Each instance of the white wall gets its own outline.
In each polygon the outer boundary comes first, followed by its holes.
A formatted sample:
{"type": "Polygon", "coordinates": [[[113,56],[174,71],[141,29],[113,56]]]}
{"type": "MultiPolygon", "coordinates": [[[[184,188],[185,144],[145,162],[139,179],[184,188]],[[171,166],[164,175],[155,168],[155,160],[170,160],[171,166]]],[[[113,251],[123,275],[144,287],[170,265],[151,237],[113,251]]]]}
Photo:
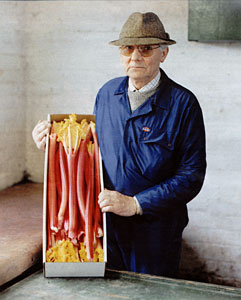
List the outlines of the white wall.
{"type": "MultiPolygon", "coordinates": [[[[194,270],[196,278],[208,279],[212,282],[232,284],[241,287],[241,255],[240,251],[241,239],[241,174],[240,170],[241,162],[241,138],[240,79],[241,43],[200,43],[187,41],[188,0],[164,1],[85,1],[21,2],[0,4],[8,14],[3,13],[5,21],[0,21],[4,28],[0,43],[4,44],[10,38],[7,32],[12,32],[12,47],[6,47],[8,69],[15,68],[8,71],[8,77],[4,79],[0,72],[1,87],[11,76],[10,85],[4,88],[5,111],[13,112],[6,116],[1,111],[1,117],[14,119],[16,114],[21,125],[13,124],[11,134],[16,136],[1,157],[1,163],[13,157],[10,150],[16,147],[21,149],[23,126],[23,107],[26,114],[26,145],[25,152],[26,164],[23,166],[23,148],[11,165],[19,164],[19,171],[26,170],[34,181],[42,182],[43,172],[43,154],[36,150],[31,137],[31,131],[37,120],[46,118],[48,113],[91,113],[96,93],[103,83],[109,79],[123,74],[117,47],[108,45],[109,41],[117,38],[122,25],[130,13],[137,11],[152,11],[158,14],[172,38],[178,43],[170,47],[170,51],[166,61],[162,67],[172,79],[192,90],[198,98],[204,113],[207,137],[207,159],[208,165],[207,174],[203,189],[196,199],[189,204],[190,223],[184,234],[185,246],[181,272],[190,278],[194,270]],[[19,13],[24,12],[25,27],[12,18],[13,6],[19,13]],[[20,55],[24,40],[25,69],[21,68],[22,57],[10,55],[12,48],[20,55]],[[16,34],[16,25],[20,34],[16,34]],[[13,110],[13,103],[18,110],[13,110]],[[24,69],[24,77],[20,76],[24,69]]],[[[8,172],[13,177],[7,181],[13,183],[15,175],[11,166],[8,172]]],[[[4,55],[1,48],[0,59],[3,60],[4,55]]],[[[9,139],[3,137],[1,145],[9,139]]],[[[5,125],[1,123],[1,132],[5,125]]]]}
{"type": "Polygon", "coordinates": [[[23,176],[23,172],[25,168],[25,121],[26,99],[24,96],[24,69],[25,71],[23,46],[24,40],[24,13],[23,8],[13,3],[5,3],[1,2],[0,5],[0,108],[0,168],[0,190],[21,180],[23,176]]]}

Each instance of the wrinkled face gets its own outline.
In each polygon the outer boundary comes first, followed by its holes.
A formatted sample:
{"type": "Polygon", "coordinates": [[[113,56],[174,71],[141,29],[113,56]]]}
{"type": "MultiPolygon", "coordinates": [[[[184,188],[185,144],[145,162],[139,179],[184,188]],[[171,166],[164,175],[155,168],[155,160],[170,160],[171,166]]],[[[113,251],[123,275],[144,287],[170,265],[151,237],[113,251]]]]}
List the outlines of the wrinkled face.
{"type": "Polygon", "coordinates": [[[152,80],[158,74],[159,68],[160,63],[164,61],[168,53],[168,48],[162,49],[156,45],[151,46],[147,45],[144,47],[150,47],[152,48],[150,56],[145,56],[145,52],[141,54],[141,50],[137,49],[141,46],[123,46],[125,47],[129,47],[133,52],[127,56],[122,54],[122,47],[120,49],[121,61],[124,67],[126,73],[131,79],[133,83],[139,85],[135,87],[140,88],[152,80]]]}

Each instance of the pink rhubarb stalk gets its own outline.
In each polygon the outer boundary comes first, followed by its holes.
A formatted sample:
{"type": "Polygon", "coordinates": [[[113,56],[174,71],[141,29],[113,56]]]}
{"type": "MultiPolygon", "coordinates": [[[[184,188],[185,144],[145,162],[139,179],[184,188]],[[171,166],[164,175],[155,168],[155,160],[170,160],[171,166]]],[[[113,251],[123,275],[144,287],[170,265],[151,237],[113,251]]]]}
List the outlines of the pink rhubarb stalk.
{"type": "Polygon", "coordinates": [[[69,126],[68,130],[69,140],[69,148],[65,147],[65,149],[67,156],[68,169],[69,187],[69,227],[68,236],[72,241],[73,243],[77,243],[78,227],[77,211],[76,190],[76,170],[75,165],[77,153],[77,145],[78,137],[77,135],[76,144],[73,150],[72,148],[71,141],[71,131],[69,126]]]}
{"type": "Polygon", "coordinates": [[[65,156],[64,148],[62,142],[59,142],[59,160],[60,166],[61,182],[62,192],[61,203],[58,214],[58,227],[59,229],[63,227],[64,218],[68,202],[68,178],[66,161],[65,156]]]}
{"type": "Polygon", "coordinates": [[[93,261],[94,247],[93,248],[94,240],[94,231],[93,224],[94,202],[94,153],[92,145],[92,142],[88,148],[88,164],[86,164],[86,173],[87,189],[86,202],[85,223],[85,241],[86,245],[87,257],[89,261],[93,261]]]}
{"type": "MultiPolygon", "coordinates": [[[[56,155],[55,164],[55,173],[56,179],[57,195],[57,205],[59,211],[59,209],[61,204],[62,192],[61,181],[60,166],[59,149],[59,147],[58,146],[56,152],[55,157],[56,155]]],[[[57,147],[59,143],[57,143],[56,145],[57,147]]]]}
{"type": "Polygon", "coordinates": [[[90,140],[91,136],[91,129],[89,128],[86,135],[85,139],[81,141],[79,149],[78,159],[77,170],[77,197],[80,214],[82,218],[82,222],[84,223],[85,216],[86,202],[86,190],[85,171],[86,163],[85,163],[87,155],[87,145],[90,140]]]}
{"type": "Polygon", "coordinates": [[[58,232],[57,223],[57,196],[56,183],[55,168],[55,164],[56,144],[56,135],[57,134],[51,133],[49,137],[49,144],[48,165],[48,213],[49,217],[50,229],[55,232],[58,232]]]}

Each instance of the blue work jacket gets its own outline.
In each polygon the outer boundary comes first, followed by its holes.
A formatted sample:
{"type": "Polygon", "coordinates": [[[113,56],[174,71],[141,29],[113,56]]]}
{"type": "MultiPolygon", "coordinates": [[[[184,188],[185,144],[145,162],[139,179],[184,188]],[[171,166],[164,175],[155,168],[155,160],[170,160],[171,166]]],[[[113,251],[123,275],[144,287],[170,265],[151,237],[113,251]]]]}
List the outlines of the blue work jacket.
{"type": "MultiPolygon", "coordinates": [[[[198,194],[203,184],[206,169],[205,146],[205,133],[202,112],[199,104],[193,93],[168,78],[165,72],[161,69],[161,83],[158,91],[132,113],[130,106],[127,92],[128,86],[128,77],[115,78],[106,83],[99,91],[96,98],[95,108],[97,133],[103,162],[105,187],[119,192],[129,196],[135,196],[139,202],[143,212],[143,216],[126,217],[112,216],[112,228],[115,228],[115,236],[120,248],[127,247],[127,243],[134,240],[137,232],[140,227],[148,235],[159,236],[158,231],[166,221],[170,229],[174,221],[180,219],[179,228],[181,233],[187,222],[186,204],[198,194]],[[123,230],[127,230],[128,234],[122,235],[123,230]],[[153,220],[159,224],[149,223],[153,220]]],[[[146,273],[161,274],[142,265],[142,262],[138,268],[135,263],[137,259],[133,249],[128,248],[131,253],[125,254],[125,269],[146,273]]],[[[156,257],[151,263],[148,259],[148,264],[156,264],[156,257]]],[[[160,236],[158,244],[165,243],[160,236]]],[[[141,251],[138,255],[147,255],[145,251],[141,251]]],[[[148,255],[152,255],[151,251],[148,255]]]]}

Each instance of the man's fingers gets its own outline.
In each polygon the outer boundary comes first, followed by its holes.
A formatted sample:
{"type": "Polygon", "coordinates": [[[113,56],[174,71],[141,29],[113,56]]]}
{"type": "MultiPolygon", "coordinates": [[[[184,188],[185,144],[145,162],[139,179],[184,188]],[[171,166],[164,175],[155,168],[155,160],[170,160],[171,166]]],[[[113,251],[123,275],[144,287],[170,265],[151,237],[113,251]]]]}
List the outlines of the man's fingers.
{"type": "Polygon", "coordinates": [[[38,136],[38,140],[40,143],[47,134],[48,134],[49,130],[47,127],[46,129],[40,132],[38,136]]]}
{"type": "Polygon", "coordinates": [[[51,125],[46,121],[42,121],[42,122],[37,124],[36,128],[36,132],[37,134],[42,133],[40,132],[47,130],[48,132],[51,125]]]}
{"type": "Polygon", "coordinates": [[[51,125],[47,120],[41,121],[43,120],[40,120],[35,127],[32,132],[32,136],[35,143],[38,149],[45,151],[46,140],[46,136],[49,132],[51,125]]]}
{"type": "Polygon", "coordinates": [[[38,148],[43,151],[45,150],[46,142],[46,137],[44,137],[37,145],[38,148]]]}
{"type": "Polygon", "coordinates": [[[136,202],[134,198],[122,194],[116,191],[108,190],[103,190],[99,195],[98,203],[102,212],[110,212],[123,216],[131,216],[136,214],[136,202]]]}
{"type": "Polygon", "coordinates": [[[100,203],[104,198],[103,192],[101,192],[98,197],[98,202],[100,205],[100,203]]]}
{"type": "Polygon", "coordinates": [[[98,202],[101,209],[102,208],[106,206],[113,206],[112,201],[111,203],[111,199],[103,199],[102,201],[98,202]]]}
{"type": "Polygon", "coordinates": [[[115,212],[113,210],[113,206],[108,206],[104,207],[102,210],[101,208],[102,213],[109,212],[115,212]]]}
{"type": "Polygon", "coordinates": [[[110,191],[105,189],[105,190],[100,193],[98,198],[99,200],[100,201],[101,201],[106,198],[109,198],[110,197],[110,193],[108,193],[112,191],[110,191]]]}

